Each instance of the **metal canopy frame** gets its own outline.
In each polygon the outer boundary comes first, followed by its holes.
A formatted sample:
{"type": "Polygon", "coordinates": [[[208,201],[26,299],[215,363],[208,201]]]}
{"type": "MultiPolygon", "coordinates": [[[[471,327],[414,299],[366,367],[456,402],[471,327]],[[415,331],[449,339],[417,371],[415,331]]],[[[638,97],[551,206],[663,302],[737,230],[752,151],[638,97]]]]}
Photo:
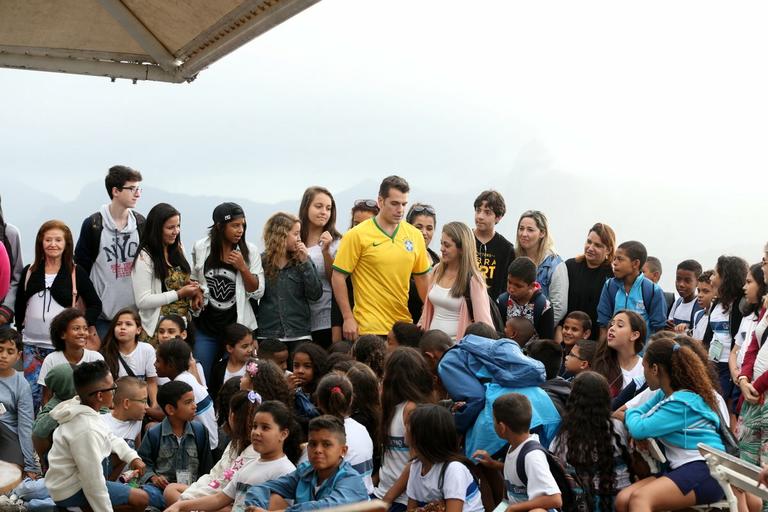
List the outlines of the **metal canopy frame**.
{"type": "MultiPolygon", "coordinates": [[[[206,12],[201,12],[199,6],[228,7],[223,0],[209,0],[210,4],[196,4],[193,0],[78,0],[70,6],[77,9],[84,5],[83,18],[96,19],[102,18],[102,24],[92,28],[106,31],[101,40],[110,42],[110,29],[125,31],[114,36],[123,43],[122,48],[93,48],[81,43],[87,38],[73,26],[70,34],[65,23],[56,26],[58,43],[55,47],[34,45],[35,39],[32,29],[40,29],[41,40],[47,37],[45,15],[46,7],[55,12],[59,0],[4,0],[0,5],[0,18],[6,9],[9,16],[16,15],[19,19],[7,21],[16,30],[19,22],[29,24],[29,30],[22,26],[13,34],[5,34],[0,21],[0,67],[109,77],[113,79],[147,80],[176,83],[192,82],[201,70],[257,37],[321,0],[228,0],[234,7],[220,17],[212,8],[211,19],[205,18],[206,12]],[[174,14],[171,9],[193,10],[195,21],[207,25],[202,31],[182,25],[179,32],[188,33],[195,32],[194,37],[183,37],[178,34],[158,33],[165,29],[161,22],[174,14]],[[166,18],[148,19],[154,9],[161,10],[166,18]],[[27,2],[34,4],[35,11],[25,12],[27,2]],[[180,36],[183,43],[176,50],[168,46],[179,46],[180,36]],[[17,44],[13,39],[22,40],[25,44],[17,44]],[[103,19],[105,12],[109,18],[103,19]]],[[[77,21],[78,12],[70,13],[77,21]]]]}

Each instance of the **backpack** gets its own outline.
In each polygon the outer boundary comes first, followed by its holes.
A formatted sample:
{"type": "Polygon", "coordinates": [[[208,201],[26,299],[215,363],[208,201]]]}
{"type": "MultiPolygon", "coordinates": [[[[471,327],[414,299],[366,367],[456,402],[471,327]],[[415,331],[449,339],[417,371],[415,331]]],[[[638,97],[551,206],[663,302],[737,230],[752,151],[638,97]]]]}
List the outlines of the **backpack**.
{"type": "MultiPolygon", "coordinates": [[[[489,298],[489,311],[493,324],[493,326],[499,335],[503,336],[504,332],[504,323],[502,320],[500,312],[495,302],[489,298]]],[[[471,273],[468,277],[467,284],[464,295],[465,302],[467,307],[470,323],[474,322],[474,313],[472,301],[470,295],[470,288],[472,276],[471,273]]]]}
{"type": "MultiPolygon", "coordinates": [[[[704,311],[696,302],[691,309],[689,324],[689,328],[692,329],[695,327],[695,324],[698,319],[696,318],[697,314],[704,311]]],[[[670,312],[674,318],[674,313],[677,309],[683,302],[683,297],[679,297],[674,303],[670,312]]]]}
{"type": "Polygon", "coordinates": [[[574,476],[567,473],[559,459],[551,452],[545,448],[537,441],[527,441],[522,447],[517,457],[516,464],[516,472],[523,484],[527,487],[528,480],[525,468],[525,458],[529,452],[539,450],[544,452],[550,471],[556,482],[561,493],[562,503],[561,511],[566,512],[592,512],[594,508],[594,501],[590,493],[591,486],[585,486],[579,481],[578,476],[574,476]]]}
{"type": "MultiPolygon", "coordinates": [[[[648,279],[644,278],[641,282],[642,293],[643,301],[646,313],[650,319],[652,303],[655,294],[656,288],[655,284],[648,279]]],[[[615,278],[607,280],[607,290],[611,308],[612,313],[615,309],[615,297],[620,288],[619,281],[615,278]]]]}
{"type": "MultiPolygon", "coordinates": [[[[96,212],[89,217],[91,229],[91,237],[89,251],[91,261],[95,261],[99,254],[101,234],[103,230],[103,219],[100,212],[96,212]]],[[[139,236],[141,237],[146,220],[144,216],[132,210],[136,220],[139,236]]]]}

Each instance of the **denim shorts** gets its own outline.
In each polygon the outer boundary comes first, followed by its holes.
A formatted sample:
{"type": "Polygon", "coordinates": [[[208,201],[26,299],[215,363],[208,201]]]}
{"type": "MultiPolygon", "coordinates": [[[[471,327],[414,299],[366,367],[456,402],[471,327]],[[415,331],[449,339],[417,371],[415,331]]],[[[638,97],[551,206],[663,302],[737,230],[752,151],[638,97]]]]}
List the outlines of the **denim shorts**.
{"type": "Polygon", "coordinates": [[[149,506],[162,510],[166,508],[166,503],[163,494],[163,490],[150,483],[146,483],[141,488],[149,495],[149,506]]]}
{"type": "MultiPolygon", "coordinates": [[[[128,504],[131,487],[127,484],[111,481],[106,481],[106,486],[109,496],[110,502],[115,506],[128,504]]],[[[79,491],[70,497],[60,501],[56,501],[57,506],[66,508],[73,507],[81,507],[89,505],[85,495],[81,488],[79,491]]]]}

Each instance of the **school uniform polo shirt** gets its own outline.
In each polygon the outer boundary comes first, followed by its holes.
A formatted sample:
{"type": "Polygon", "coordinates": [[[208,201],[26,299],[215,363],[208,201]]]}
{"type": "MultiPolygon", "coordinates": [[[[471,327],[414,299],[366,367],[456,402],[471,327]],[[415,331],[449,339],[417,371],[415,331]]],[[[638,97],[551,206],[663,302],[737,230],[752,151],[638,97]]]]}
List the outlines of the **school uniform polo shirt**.
{"type": "Polygon", "coordinates": [[[353,313],[361,334],[386,335],[396,321],[412,321],[408,308],[408,296],[411,274],[423,274],[429,271],[431,264],[421,232],[407,222],[401,221],[391,236],[379,227],[374,217],[360,224],[346,233],[342,239],[333,265],[334,269],[345,274],[351,274],[355,304],[353,313]]]}

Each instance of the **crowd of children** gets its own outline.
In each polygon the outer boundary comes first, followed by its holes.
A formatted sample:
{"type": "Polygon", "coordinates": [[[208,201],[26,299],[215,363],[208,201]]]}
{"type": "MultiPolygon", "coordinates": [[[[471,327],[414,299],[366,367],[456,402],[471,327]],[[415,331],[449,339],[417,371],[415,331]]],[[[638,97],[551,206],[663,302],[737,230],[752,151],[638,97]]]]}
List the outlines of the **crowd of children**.
{"type": "MultiPolygon", "coordinates": [[[[100,254],[82,262],[90,243],[105,239],[90,217],[84,223],[76,255],[67,225],[48,222],[38,235],[36,264],[7,283],[21,289],[14,330],[4,303],[0,341],[0,459],[17,465],[48,506],[112,510],[218,511],[311,510],[379,498],[394,512],[479,512],[503,505],[506,511],[608,511],[675,510],[722,501],[724,493],[696,448],[699,442],[718,449],[732,448],[734,431],[743,459],[756,464],[768,462],[764,395],[768,389],[767,251],[756,265],[724,254],[707,271],[693,259],[680,262],[675,271],[676,300],[657,285],[662,266],[637,240],[618,244],[610,226],[598,223],[590,229],[582,256],[564,261],[555,251],[545,214],[528,210],[518,219],[517,249],[494,229],[507,210],[499,192],[485,191],[474,201],[476,228],[452,222],[441,233],[441,255],[425,252],[437,224],[433,207],[419,203],[408,214],[419,230],[402,220],[409,188],[401,177],[385,178],[378,199],[354,202],[351,238],[336,231],[336,205],[328,189],[307,188],[298,217],[280,212],[266,223],[263,254],[246,241],[245,213],[234,202],[218,205],[208,237],[196,243],[193,262],[188,264],[179,241],[180,213],[162,202],[145,218],[132,211],[140,192],[140,173],[117,165],[105,180],[112,203],[98,212],[114,232],[136,242],[134,282],[118,286],[135,294],[126,303],[108,287],[100,254]],[[86,284],[79,268],[91,268],[90,305],[76,299],[86,284]],[[641,460],[659,449],[667,461],[654,473],[641,460]],[[56,303],[52,315],[42,312],[39,299],[56,303]],[[436,280],[423,270],[437,265],[436,280]],[[104,301],[97,319],[95,300],[104,301]],[[71,287],[73,301],[61,299],[71,287]]],[[[759,499],[738,491],[741,510],[760,510],[759,499]]],[[[131,267],[117,267],[115,280],[131,278],[131,267]]],[[[22,256],[8,249],[11,264],[22,256]]]]}

